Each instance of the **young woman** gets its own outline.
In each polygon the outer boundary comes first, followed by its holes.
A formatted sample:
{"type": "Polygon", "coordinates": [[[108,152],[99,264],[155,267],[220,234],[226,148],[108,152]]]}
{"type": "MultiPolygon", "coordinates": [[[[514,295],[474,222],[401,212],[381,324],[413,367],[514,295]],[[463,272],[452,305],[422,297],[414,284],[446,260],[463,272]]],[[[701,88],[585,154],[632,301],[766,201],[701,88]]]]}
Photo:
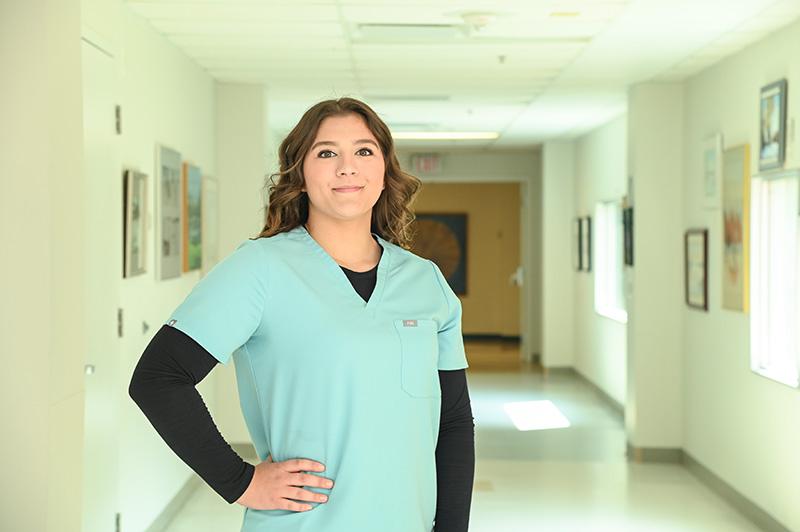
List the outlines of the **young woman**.
{"type": "Polygon", "coordinates": [[[308,110],[280,146],[279,182],[271,184],[266,226],[257,238],[245,240],[234,252],[214,267],[196,286],[155,335],[134,371],[128,392],[172,450],[229,503],[245,505],[243,532],[457,532],[467,531],[474,474],[474,426],[465,373],[466,361],[461,330],[461,304],[435,263],[409,252],[410,205],[422,183],[400,169],[389,130],[373,110],[354,98],[322,101],[308,110]],[[244,461],[222,438],[195,387],[218,363],[227,364],[233,359],[242,411],[260,462],[254,466],[244,461]]]}

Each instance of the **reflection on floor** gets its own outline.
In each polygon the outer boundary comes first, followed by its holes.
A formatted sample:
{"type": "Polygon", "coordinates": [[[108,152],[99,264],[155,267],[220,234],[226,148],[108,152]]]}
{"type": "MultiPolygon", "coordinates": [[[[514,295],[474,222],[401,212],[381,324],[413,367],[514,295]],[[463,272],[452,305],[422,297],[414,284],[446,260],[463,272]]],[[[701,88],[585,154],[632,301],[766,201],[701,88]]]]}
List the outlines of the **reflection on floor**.
{"type": "MultiPolygon", "coordinates": [[[[625,457],[625,439],[622,419],[583,382],[571,375],[545,374],[537,367],[520,362],[517,345],[487,342],[468,342],[468,379],[476,427],[476,469],[470,525],[470,532],[755,532],[759,530],[679,465],[629,463],[625,457]],[[518,431],[503,407],[508,402],[550,400],[572,424],[567,429],[518,431]]],[[[238,505],[229,505],[204,484],[193,496],[170,525],[167,532],[237,532],[241,526],[243,508],[238,505]]]]}

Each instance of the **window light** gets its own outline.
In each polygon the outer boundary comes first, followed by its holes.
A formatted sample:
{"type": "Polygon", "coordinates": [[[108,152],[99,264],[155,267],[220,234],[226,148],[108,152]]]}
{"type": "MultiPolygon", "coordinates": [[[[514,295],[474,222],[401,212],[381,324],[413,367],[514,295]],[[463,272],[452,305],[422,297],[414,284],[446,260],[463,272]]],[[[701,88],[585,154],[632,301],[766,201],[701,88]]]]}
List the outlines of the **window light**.
{"type": "Polygon", "coordinates": [[[794,171],[753,177],[751,184],[751,263],[750,280],[751,369],[755,372],[795,388],[800,384],[798,379],[800,351],[800,290],[800,244],[799,213],[800,172],[794,171]]]}
{"type": "Polygon", "coordinates": [[[593,249],[595,266],[594,277],[594,299],[595,311],[601,315],[622,323],[627,323],[627,312],[625,306],[623,283],[623,270],[622,266],[623,252],[622,210],[619,201],[597,203],[595,211],[595,225],[593,249]]]}

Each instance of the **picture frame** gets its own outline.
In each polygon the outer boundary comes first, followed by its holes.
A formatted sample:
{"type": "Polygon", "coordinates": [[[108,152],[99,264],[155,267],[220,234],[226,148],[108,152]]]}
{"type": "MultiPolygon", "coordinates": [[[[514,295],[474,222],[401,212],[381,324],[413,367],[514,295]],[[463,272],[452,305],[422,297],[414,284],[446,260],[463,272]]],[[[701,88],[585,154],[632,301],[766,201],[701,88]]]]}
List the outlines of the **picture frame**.
{"type": "Polygon", "coordinates": [[[719,209],[721,204],[723,136],[719,132],[705,139],[703,147],[703,185],[702,204],[705,209],[719,209]]]}
{"type": "Polygon", "coordinates": [[[747,313],[749,309],[749,291],[750,193],[750,148],[748,143],[724,150],[723,160],[722,220],[723,226],[722,273],[722,309],[747,313]]]}
{"type": "Polygon", "coordinates": [[[123,169],[123,278],[128,278],[146,273],[148,204],[147,200],[148,176],[141,172],[131,169],[123,169]]]}
{"type": "Polygon", "coordinates": [[[787,93],[788,85],[785,78],[763,86],[760,92],[759,153],[759,172],[783,167],[785,159],[786,142],[787,93]]]}
{"type": "Polygon", "coordinates": [[[156,179],[156,204],[158,211],[156,215],[156,234],[157,280],[164,280],[180,277],[182,268],[182,214],[181,203],[182,199],[181,186],[181,154],[175,150],[163,145],[156,145],[155,171],[156,179]]]}
{"type": "Polygon", "coordinates": [[[623,264],[627,266],[634,266],[633,241],[633,206],[623,208],[622,214],[623,212],[623,239],[624,251],[623,264]]]}
{"type": "Polygon", "coordinates": [[[690,229],[685,232],[684,242],[685,260],[685,303],[691,308],[708,311],[708,229],[690,229]]]}
{"type": "Polygon", "coordinates": [[[182,272],[188,272],[201,269],[202,265],[202,174],[200,168],[189,162],[184,161],[182,167],[182,192],[183,196],[182,207],[182,272]]]}
{"type": "Polygon", "coordinates": [[[417,212],[412,226],[413,238],[411,251],[416,254],[432,261],[437,265],[455,294],[462,296],[468,295],[467,284],[467,273],[468,213],[446,212],[417,212]]]}
{"type": "Polygon", "coordinates": [[[580,217],[576,217],[573,222],[573,246],[572,244],[573,267],[576,272],[582,271],[582,220],[580,217]]]}
{"type": "Polygon", "coordinates": [[[585,272],[592,272],[592,245],[591,241],[592,233],[592,220],[591,216],[586,216],[581,219],[581,270],[585,272]]]}

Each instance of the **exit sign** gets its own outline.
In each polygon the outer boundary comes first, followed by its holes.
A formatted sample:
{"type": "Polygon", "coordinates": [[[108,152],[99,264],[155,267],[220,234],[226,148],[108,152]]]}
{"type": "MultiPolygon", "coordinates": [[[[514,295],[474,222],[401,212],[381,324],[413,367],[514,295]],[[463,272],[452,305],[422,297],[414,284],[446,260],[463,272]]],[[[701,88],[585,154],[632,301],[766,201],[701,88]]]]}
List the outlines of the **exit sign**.
{"type": "Polygon", "coordinates": [[[422,153],[412,155],[411,160],[411,165],[414,173],[429,174],[437,174],[441,173],[441,156],[437,153],[422,153]]]}

